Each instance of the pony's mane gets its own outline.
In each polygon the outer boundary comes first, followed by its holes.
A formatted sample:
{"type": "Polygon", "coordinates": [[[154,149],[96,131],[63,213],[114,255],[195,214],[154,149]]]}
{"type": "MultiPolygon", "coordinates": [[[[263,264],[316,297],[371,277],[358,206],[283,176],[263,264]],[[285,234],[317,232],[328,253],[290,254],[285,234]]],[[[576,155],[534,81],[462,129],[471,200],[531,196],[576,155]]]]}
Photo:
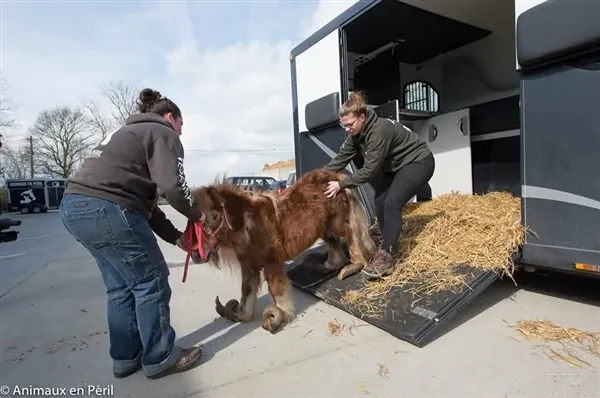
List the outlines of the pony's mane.
{"type": "Polygon", "coordinates": [[[219,173],[216,174],[214,179],[212,183],[208,184],[209,185],[214,187],[217,188],[220,186],[232,186],[232,184],[227,181],[227,174],[225,171],[222,175],[219,173]]]}
{"type": "Polygon", "coordinates": [[[245,191],[243,187],[239,185],[235,185],[227,180],[227,174],[223,173],[221,176],[218,172],[212,183],[205,185],[202,187],[198,187],[199,189],[211,187],[217,190],[219,195],[228,196],[237,196],[251,201],[263,196],[261,192],[249,192],[245,191]]]}

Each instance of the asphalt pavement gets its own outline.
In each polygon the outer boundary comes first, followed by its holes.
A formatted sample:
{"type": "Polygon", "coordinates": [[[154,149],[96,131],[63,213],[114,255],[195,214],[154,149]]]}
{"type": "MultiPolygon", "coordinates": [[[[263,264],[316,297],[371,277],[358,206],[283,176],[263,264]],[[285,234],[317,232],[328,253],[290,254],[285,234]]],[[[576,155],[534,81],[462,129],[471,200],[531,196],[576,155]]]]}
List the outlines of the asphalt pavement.
{"type": "MultiPolygon", "coordinates": [[[[17,396],[23,387],[64,387],[67,396],[147,397],[328,397],[600,397],[599,358],[585,353],[577,353],[592,366],[574,369],[564,361],[551,359],[540,345],[525,340],[509,326],[522,319],[547,319],[564,326],[600,332],[600,302],[597,298],[598,282],[561,276],[523,275],[517,288],[511,281],[498,281],[460,312],[439,338],[423,348],[417,348],[295,289],[294,296],[298,310],[298,320],[278,334],[272,335],[260,328],[260,315],[268,300],[263,288],[254,321],[247,324],[233,324],[218,317],[214,309],[214,298],[218,294],[222,301],[239,297],[239,276],[202,265],[191,265],[186,283],[181,282],[185,253],[169,244],[160,243],[171,269],[171,319],[181,345],[204,344],[204,363],[196,369],[155,381],[146,378],[139,372],[127,378],[117,380],[112,377],[105,314],[105,290],[96,267],[87,253],[66,233],[55,213],[9,216],[23,221],[18,241],[0,245],[0,279],[2,290],[0,301],[0,394],[8,389],[6,396],[17,396]],[[340,336],[329,335],[328,325],[333,320],[346,327],[340,336]]],[[[185,228],[185,219],[166,205],[164,210],[181,229],[185,228]]]]}
{"type": "Polygon", "coordinates": [[[40,270],[46,265],[54,261],[63,261],[72,259],[78,247],[73,244],[73,239],[62,226],[57,211],[50,211],[46,213],[35,214],[5,213],[0,214],[0,218],[8,218],[12,220],[20,220],[23,224],[9,229],[19,231],[18,239],[12,242],[0,243],[0,297],[40,270]]]}

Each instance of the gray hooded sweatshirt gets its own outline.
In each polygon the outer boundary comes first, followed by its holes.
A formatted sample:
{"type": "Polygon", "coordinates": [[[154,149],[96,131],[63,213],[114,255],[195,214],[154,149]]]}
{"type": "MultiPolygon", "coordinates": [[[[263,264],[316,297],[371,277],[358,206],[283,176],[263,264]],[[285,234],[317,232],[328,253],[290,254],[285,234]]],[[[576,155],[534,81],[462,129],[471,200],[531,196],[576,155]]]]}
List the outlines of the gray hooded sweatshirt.
{"type": "Polygon", "coordinates": [[[201,216],[185,178],[183,163],[184,155],[183,147],[172,125],[165,119],[159,115],[151,113],[143,113],[130,116],[124,126],[110,134],[94,149],[78,171],[69,179],[65,194],[79,194],[92,196],[112,201],[128,209],[142,212],[148,220],[154,232],[165,241],[174,244],[181,233],[167,218],[157,205],[158,196],[164,196],[169,204],[189,219],[198,220],[201,216]]]}

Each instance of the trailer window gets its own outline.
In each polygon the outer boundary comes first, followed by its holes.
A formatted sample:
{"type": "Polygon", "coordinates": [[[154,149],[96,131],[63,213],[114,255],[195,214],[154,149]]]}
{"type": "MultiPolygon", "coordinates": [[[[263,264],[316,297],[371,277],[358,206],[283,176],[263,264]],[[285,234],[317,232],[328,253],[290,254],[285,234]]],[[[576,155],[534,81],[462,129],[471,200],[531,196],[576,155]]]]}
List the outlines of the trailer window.
{"type": "Polygon", "coordinates": [[[404,108],[412,110],[435,112],[439,111],[439,99],[438,92],[428,83],[420,80],[407,83],[404,87],[404,108]]]}

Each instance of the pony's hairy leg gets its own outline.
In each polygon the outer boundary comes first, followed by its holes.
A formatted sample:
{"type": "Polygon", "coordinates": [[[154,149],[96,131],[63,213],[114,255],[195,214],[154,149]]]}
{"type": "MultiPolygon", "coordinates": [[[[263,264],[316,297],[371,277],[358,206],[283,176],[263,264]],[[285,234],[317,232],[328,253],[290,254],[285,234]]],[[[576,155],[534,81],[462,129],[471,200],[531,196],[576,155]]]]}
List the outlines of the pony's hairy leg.
{"type": "MultiPolygon", "coordinates": [[[[340,269],[338,276],[338,280],[342,280],[348,277],[359,273],[364,266],[364,261],[362,261],[362,248],[360,244],[357,240],[358,235],[354,233],[353,228],[357,224],[355,220],[356,216],[353,212],[352,201],[338,207],[336,217],[330,221],[330,228],[327,233],[328,239],[324,239],[328,252],[328,263],[332,264],[325,264],[330,269],[340,269]],[[348,246],[350,257],[350,264],[347,263],[341,239],[342,237],[348,246]],[[326,241],[331,239],[331,243],[326,241]],[[348,221],[354,221],[354,223],[348,221]]],[[[347,196],[350,193],[345,192],[347,196]]]]}
{"type": "Polygon", "coordinates": [[[253,320],[257,299],[258,291],[260,283],[260,272],[251,271],[244,278],[241,288],[241,296],[239,313],[235,314],[240,318],[242,322],[247,322],[253,320]]]}
{"type": "Polygon", "coordinates": [[[263,321],[260,327],[273,333],[293,320],[295,316],[295,310],[293,300],[291,296],[291,284],[284,270],[283,264],[272,266],[265,266],[264,271],[265,277],[273,303],[266,306],[263,312],[263,321]]]}
{"type": "Polygon", "coordinates": [[[234,322],[247,322],[253,319],[257,299],[258,289],[260,282],[260,273],[248,268],[243,267],[242,272],[241,297],[239,302],[235,299],[229,300],[225,306],[222,305],[217,295],[216,300],[216,310],[218,314],[234,322]]]}
{"type": "Polygon", "coordinates": [[[329,236],[323,238],[324,243],[326,247],[327,253],[327,259],[325,263],[325,267],[329,269],[336,269],[340,268],[344,266],[346,262],[346,258],[341,240],[329,236]]]}
{"type": "Polygon", "coordinates": [[[357,244],[351,231],[350,226],[346,226],[344,230],[346,243],[347,243],[350,254],[350,264],[346,264],[342,267],[337,276],[338,280],[342,280],[348,277],[359,273],[364,267],[362,260],[361,253],[359,245],[357,244]]]}

